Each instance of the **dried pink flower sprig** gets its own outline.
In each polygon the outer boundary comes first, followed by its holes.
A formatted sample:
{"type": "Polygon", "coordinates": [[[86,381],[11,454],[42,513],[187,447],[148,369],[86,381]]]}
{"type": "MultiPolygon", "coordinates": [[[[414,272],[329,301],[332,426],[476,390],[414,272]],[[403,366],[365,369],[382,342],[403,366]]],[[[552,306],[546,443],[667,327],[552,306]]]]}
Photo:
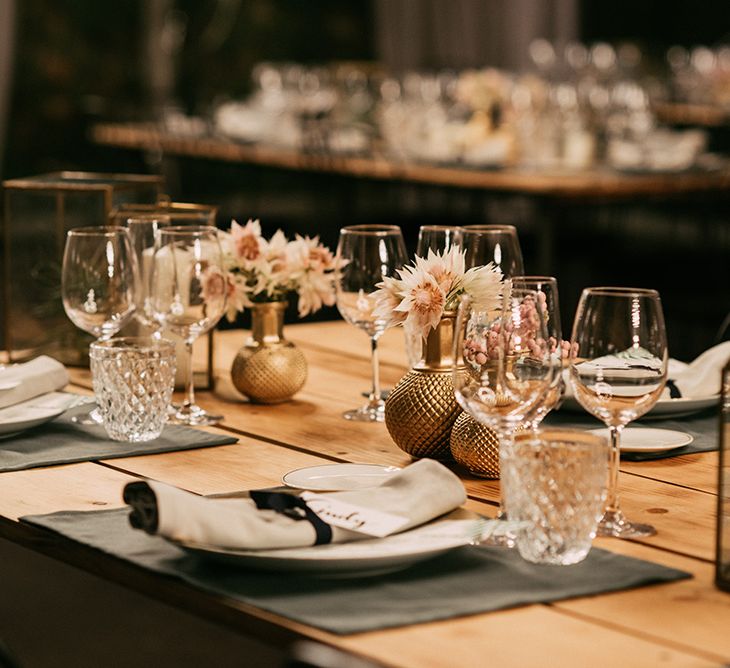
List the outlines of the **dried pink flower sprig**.
{"type": "Polygon", "coordinates": [[[540,311],[546,322],[548,317],[546,294],[538,290],[535,296],[529,295],[525,296],[518,305],[519,313],[519,326],[515,327],[510,322],[503,330],[499,322],[495,323],[481,336],[464,340],[464,356],[466,360],[480,366],[499,357],[500,348],[506,351],[508,355],[524,352],[540,358],[546,350],[552,354],[559,352],[560,359],[566,359],[570,356],[571,345],[569,341],[561,341],[559,346],[557,340],[551,336],[546,340],[538,335],[540,327],[540,311]]]}
{"type": "Polygon", "coordinates": [[[479,307],[488,310],[500,308],[502,285],[502,274],[500,269],[491,264],[465,270],[465,254],[458,245],[450,249],[441,253],[430,250],[426,258],[416,256],[414,263],[398,271],[399,278],[389,277],[377,285],[379,289],[374,293],[376,304],[374,311],[377,316],[385,320],[388,326],[401,325],[410,333],[426,338],[430,330],[436,328],[444,313],[457,308],[461,295],[468,294],[479,307]]]}
{"type": "Polygon", "coordinates": [[[268,240],[263,238],[259,220],[250,220],[243,226],[233,220],[229,233],[221,233],[222,243],[229,283],[227,318],[232,321],[238,312],[257,303],[285,300],[295,292],[298,297],[298,314],[302,317],[318,310],[324,305],[332,306],[335,302],[335,289],[334,278],[335,260],[330,250],[319,242],[319,237],[297,236],[290,241],[280,229],[268,240]]]}

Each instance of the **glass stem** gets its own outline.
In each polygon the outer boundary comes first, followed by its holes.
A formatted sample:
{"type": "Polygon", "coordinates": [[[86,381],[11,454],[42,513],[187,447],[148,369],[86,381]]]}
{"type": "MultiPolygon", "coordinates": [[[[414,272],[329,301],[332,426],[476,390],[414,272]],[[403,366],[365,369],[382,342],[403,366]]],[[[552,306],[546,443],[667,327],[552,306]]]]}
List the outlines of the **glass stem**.
{"type": "Polygon", "coordinates": [[[610,439],[609,460],[609,475],[606,504],[605,508],[607,513],[617,513],[619,510],[619,503],[618,482],[620,458],[620,437],[621,427],[611,426],[609,428],[610,439]]]}
{"type": "Polygon", "coordinates": [[[193,353],[193,342],[186,340],[185,343],[185,350],[187,361],[185,384],[185,397],[181,409],[182,412],[190,412],[191,408],[195,405],[194,386],[193,361],[192,357],[193,353]]]}
{"type": "Polygon", "coordinates": [[[372,390],[369,399],[370,405],[376,405],[380,403],[381,399],[381,394],[379,372],[378,339],[378,337],[371,337],[371,350],[372,372],[372,390]]]}
{"type": "Polygon", "coordinates": [[[504,481],[504,472],[506,468],[505,464],[514,443],[514,432],[511,427],[506,429],[502,429],[499,433],[500,476],[500,495],[498,508],[497,519],[503,520],[507,520],[508,518],[504,503],[503,487],[504,481]]]}

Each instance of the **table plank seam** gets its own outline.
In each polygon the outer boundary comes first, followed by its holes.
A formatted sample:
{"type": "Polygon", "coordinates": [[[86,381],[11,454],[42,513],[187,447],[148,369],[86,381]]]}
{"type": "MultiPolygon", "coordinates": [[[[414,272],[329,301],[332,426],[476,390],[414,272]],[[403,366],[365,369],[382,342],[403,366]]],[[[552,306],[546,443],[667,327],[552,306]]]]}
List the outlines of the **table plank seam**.
{"type": "MultiPolygon", "coordinates": [[[[717,492],[711,492],[707,490],[680,483],[657,478],[652,477],[645,474],[638,473],[633,471],[627,471],[623,469],[620,469],[621,473],[625,475],[629,475],[656,482],[669,485],[676,487],[706,494],[713,497],[717,497],[717,492]]],[[[704,453],[695,453],[699,455],[704,453]]]]}

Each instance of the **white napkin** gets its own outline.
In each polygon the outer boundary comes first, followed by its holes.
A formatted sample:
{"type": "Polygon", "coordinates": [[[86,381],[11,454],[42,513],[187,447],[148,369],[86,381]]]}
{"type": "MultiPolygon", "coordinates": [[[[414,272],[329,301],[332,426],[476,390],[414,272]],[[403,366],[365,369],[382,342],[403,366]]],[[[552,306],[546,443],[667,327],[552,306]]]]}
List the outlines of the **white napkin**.
{"type": "MultiPolygon", "coordinates": [[[[174,540],[232,549],[273,549],[310,546],[315,543],[315,530],[309,521],[295,519],[271,510],[259,510],[250,498],[212,499],[199,496],[162,483],[149,480],[128,484],[124,489],[124,500],[134,508],[130,517],[133,526],[174,540]]],[[[331,493],[326,496],[361,507],[404,516],[409,520],[400,530],[404,530],[423,524],[460,506],[466,501],[466,493],[460,479],[441,464],[424,458],[390,477],[380,486],[363,490],[331,493]]],[[[364,534],[332,526],[332,542],[345,542],[369,537],[364,534]]]]}
{"type": "MultiPolygon", "coordinates": [[[[721,371],[723,367],[730,359],[730,340],[710,348],[688,364],[672,358],[668,362],[668,376],[674,383],[679,390],[682,398],[700,398],[713,396],[719,394],[721,387],[721,371]]],[[[574,394],[570,380],[570,369],[566,367],[563,371],[566,388],[565,396],[573,398],[574,394]]],[[[660,400],[670,400],[670,388],[665,388],[661,395],[660,400]]],[[[621,363],[617,359],[617,365],[621,363]]]]}
{"type": "MultiPolygon", "coordinates": [[[[726,341],[707,350],[688,365],[674,360],[670,360],[669,371],[669,378],[674,381],[683,398],[695,398],[708,397],[719,394],[721,389],[721,371],[723,367],[730,359],[730,341],[726,341]]],[[[669,398],[668,390],[664,391],[662,398],[669,398]]]]}
{"type": "Polygon", "coordinates": [[[69,380],[68,372],[60,362],[48,356],[41,356],[25,363],[9,366],[0,370],[0,388],[5,386],[9,389],[0,389],[0,408],[14,405],[41,395],[61,389],[68,384],[69,380]],[[12,387],[13,383],[19,383],[12,387]]]}

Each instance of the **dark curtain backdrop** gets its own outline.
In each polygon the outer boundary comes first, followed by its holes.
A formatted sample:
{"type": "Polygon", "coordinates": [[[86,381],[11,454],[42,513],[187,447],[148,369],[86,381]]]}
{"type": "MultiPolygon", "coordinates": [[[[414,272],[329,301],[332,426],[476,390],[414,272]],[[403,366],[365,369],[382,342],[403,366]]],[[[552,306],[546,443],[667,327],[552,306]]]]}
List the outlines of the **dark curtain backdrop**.
{"type": "Polygon", "coordinates": [[[375,0],[376,47],[379,58],[391,71],[400,72],[415,69],[430,69],[493,66],[514,70],[524,69],[529,65],[528,46],[533,39],[544,38],[559,44],[579,37],[579,0],[375,0]]]}

